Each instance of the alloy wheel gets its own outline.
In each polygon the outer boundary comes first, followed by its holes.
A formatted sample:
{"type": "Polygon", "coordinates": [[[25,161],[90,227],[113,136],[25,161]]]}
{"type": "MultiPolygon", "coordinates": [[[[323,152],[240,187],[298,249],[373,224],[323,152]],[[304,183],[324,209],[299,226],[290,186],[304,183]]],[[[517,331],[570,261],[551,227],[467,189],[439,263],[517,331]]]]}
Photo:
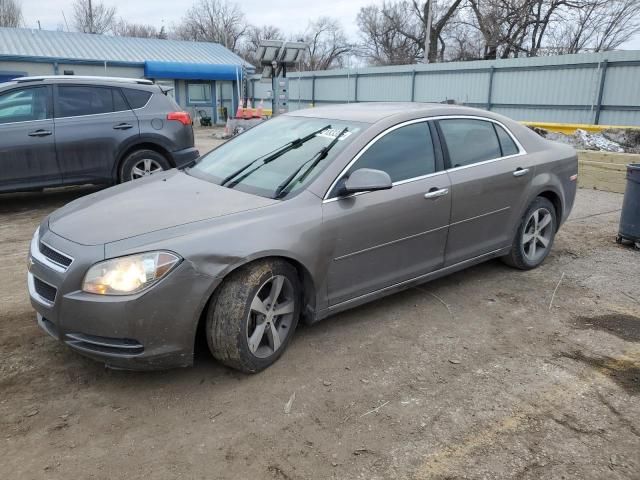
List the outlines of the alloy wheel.
{"type": "Polygon", "coordinates": [[[527,220],[522,236],[522,247],[525,258],[531,263],[535,263],[545,256],[553,237],[553,217],[550,211],[544,207],[533,211],[527,220]]]}
{"type": "Polygon", "coordinates": [[[258,290],[252,301],[247,321],[247,339],[249,350],[255,356],[261,358],[267,358],[273,355],[284,342],[289,334],[295,310],[295,293],[292,283],[283,275],[276,275],[265,282],[258,290]]]}
{"type": "Polygon", "coordinates": [[[152,159],[147,158],[141,160],[135,164],[131,172],[131,179],[134,180],[143,177],[147,176],[163,171],[162,166],[156,161],[152,159]]]}

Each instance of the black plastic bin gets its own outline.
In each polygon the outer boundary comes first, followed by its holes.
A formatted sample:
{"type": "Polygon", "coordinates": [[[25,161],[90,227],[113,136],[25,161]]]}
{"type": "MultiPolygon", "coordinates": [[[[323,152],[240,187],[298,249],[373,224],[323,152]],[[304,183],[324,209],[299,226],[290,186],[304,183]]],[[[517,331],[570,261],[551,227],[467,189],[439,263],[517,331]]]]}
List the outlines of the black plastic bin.
{"type": "Polygon", "coordinates": [[[626,177],[627,181],[620,221],[619,232],[617,239],[619,243],[625,240],[633,242],[640,248],[640,163],[627,165],[627,173],[626,177]]]}

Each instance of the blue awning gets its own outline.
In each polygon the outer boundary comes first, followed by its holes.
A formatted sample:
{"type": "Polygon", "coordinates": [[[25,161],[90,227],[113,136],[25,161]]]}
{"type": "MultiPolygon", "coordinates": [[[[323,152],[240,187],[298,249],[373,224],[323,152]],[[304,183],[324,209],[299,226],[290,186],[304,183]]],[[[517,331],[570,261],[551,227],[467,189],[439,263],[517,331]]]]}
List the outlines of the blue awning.
{"type": "Polygon", "coordinates": [[[189,63],[170,62],[146,61],[144,68],[145,78],[162,79],[214,80],[235,80],[242,75],[242,68],[240,65],[226,64],[211,64],[189,63]]]}

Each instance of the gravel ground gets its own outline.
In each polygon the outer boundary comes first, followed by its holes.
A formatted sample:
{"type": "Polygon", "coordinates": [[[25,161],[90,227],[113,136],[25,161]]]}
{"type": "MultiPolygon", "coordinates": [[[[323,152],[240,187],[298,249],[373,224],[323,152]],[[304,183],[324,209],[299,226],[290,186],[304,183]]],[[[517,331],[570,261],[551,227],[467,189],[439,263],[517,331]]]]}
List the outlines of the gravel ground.
{"type": "Polygon", "coordinates": [[[541,268],[528,272],[514,271],[496,260],[338,315],[311,327],[301,326],[282,360],[259,375],[245,376],[217,365],[203,348],[193,368],[149,373],[111,371],[68,350],[39,330],[27,298],[25,274],[29,239],[41,217],[72,199],[93,190],[85,187],[34,194],[0,195],[0,240],[5,260],[0,266],[0,479],[303,479],[307,478],[524,479],[640,479],[640,252],[614,243],[622,195],[580,189],[572,217],[559,233],[553,252],[541,268]]]}

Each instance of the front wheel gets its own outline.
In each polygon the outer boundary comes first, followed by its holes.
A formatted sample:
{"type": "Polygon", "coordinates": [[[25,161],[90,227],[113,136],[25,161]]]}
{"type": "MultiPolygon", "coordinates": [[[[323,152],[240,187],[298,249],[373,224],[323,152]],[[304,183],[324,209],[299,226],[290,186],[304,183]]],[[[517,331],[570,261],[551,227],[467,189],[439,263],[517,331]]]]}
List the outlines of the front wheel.
{"type": "Polygon", "coordinates": [[[296,269],[284,260],[270,259],[250,264],[231,274],[218,289],[209,305],[206,322],[206,333],[209,347],[214,357],[227,366],[249,373],[261,371],[275,362],[285,350],[297,325],[301,308],[301,288],[296,269]]]}
{"type": "Polygon", "coordinates": [[[553,244],[557,227],[557,218],[555,208],[547,198],[537,197],[527,209],[517,230],[510,253],[502,259],[509,265],[524,270],[536,268],[545,260],[550,251],[553,244]]]}

